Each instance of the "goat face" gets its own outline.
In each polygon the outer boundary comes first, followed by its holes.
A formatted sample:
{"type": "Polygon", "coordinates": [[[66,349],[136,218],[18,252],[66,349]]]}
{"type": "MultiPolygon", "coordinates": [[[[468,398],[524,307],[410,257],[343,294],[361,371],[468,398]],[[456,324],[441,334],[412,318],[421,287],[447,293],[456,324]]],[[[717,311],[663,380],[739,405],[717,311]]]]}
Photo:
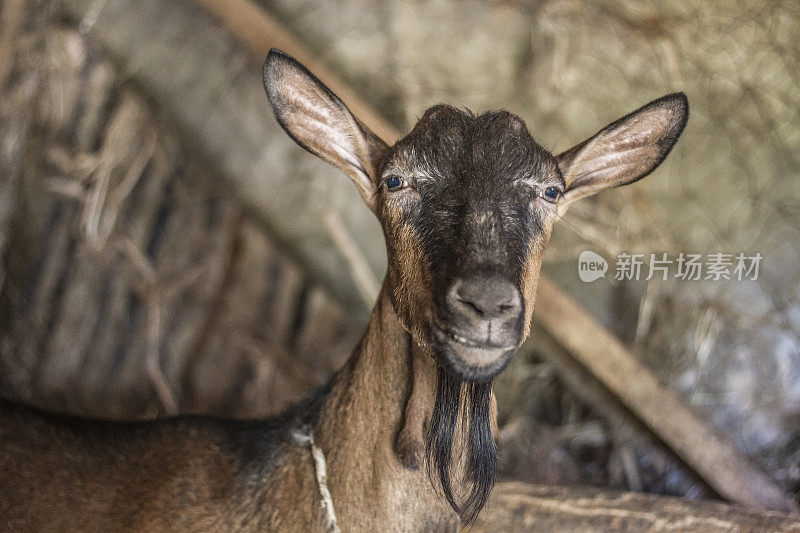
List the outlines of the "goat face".
{"type": "Polygon", "coordinates": [[[466,381],[487,381],[503,370],[527,333],[542,255],[557,214],[557,202],[566,187],[555,158],[534,141],[521,119],[505,111],[477,115],[441,104],[428,110],[409,135],[389,149],[380,167],[376,207],[386,238],[389,261],[388,277],[393,303],[402,323],[451,375],[466,381]]]}

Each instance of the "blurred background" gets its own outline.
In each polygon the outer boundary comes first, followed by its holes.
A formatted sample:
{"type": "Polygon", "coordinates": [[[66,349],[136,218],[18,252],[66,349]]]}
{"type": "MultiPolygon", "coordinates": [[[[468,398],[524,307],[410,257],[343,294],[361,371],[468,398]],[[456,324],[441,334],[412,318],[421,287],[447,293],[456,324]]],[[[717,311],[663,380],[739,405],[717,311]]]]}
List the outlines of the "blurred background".
{"type": "MultiPolygon", "coordinates": [[[[344,361],[360,337],[385,260],[380,229],[347,179],[295,146],[273,121],[261,86],[260,60],[195,1],[0,0],[0,394],[49,409],[110,418],[150,418],[182,412],[254,418],[274,414],[327,380],[344,361]]],[[[426,108],[442,101],[480,111],[504,108],[522,116],[540,144],[556,152],[569,148],[610,122],[657,97],[678,90],[687,92],[692,111],[685,133],[665,163],[648,179],[577,204],[555,231],[543,271],[627,345],[638,359],[716,428],[727,435],[782,488],[796,497],[800,492],[800,252],[800,4],[794,1],[660,2],[558,0],[351,2],[324,0],[256,0],[258,4],[394,128],[405,133],[426,108]],[[758,280],[613,280],[613,265],[607,277],[587,284],[578,278],[578,256],[588,249],[614,263],[620,253],[762,254],[758,280]]],[[[552,354],[561,349],[537,330],[497,383],[504,477],[535,482],[590,485],[693,497],[712,496],[711,490],[630,415],[566,374],[552,354]]]]}

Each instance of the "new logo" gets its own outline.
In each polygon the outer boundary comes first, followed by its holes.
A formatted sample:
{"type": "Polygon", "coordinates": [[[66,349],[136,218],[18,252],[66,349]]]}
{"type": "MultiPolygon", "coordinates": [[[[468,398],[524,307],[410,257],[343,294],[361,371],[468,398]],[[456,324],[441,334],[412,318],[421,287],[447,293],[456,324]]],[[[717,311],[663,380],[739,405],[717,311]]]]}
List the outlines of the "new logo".
{"type": "Polygon", "coordinates": [[[603,257],[596,253],[585,249],[580,255],[578,263],[578,273],[582,282],[591,282],[604,277],[608,269],[608,263],[603,257]]]}

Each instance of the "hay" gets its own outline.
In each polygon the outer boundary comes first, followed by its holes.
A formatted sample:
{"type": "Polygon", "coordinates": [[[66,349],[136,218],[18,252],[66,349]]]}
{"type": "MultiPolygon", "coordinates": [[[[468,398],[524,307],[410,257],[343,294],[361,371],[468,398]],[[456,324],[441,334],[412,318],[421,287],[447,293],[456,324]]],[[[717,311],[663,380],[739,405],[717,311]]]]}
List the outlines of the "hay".
{"type": "Polygon", "coordinates": [[[52,21],[35,30],[42,43],[37,55],[16,60],[43,65],[38,93],[32,104],[4,110],[17,125],[29,108],[36,111],[38,128],[17,140],[27,155],[23,179],[16,181],[5,206],[19,197],[8,223],[6,262],[9,268],[1,299],[9,312],[3,322],[3,393],[46,407],[97,416],[126,418],[192,412],[247,416],[270,415],[325,381],[355,343],[355,328],[325,293],[308,281],[289,258],[279,251],[201,162],[190,156],[172,131],[79,31],[52,21]]]}

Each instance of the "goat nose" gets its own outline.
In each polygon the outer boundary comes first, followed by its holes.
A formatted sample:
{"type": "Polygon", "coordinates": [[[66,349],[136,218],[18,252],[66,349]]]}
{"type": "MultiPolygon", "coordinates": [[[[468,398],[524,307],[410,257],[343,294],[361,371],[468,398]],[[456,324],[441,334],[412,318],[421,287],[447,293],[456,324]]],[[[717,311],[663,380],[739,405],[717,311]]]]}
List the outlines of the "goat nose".
{"type": "Polygon", "coordinates": [[[501,276],[481,276],[477,277],[456,279],[448,291],[447,299],[449,306],[452,310],[474,318],[485,319],[503,318],[516,315],[520,309],[520,296],[516,286],[501,276]]]}

